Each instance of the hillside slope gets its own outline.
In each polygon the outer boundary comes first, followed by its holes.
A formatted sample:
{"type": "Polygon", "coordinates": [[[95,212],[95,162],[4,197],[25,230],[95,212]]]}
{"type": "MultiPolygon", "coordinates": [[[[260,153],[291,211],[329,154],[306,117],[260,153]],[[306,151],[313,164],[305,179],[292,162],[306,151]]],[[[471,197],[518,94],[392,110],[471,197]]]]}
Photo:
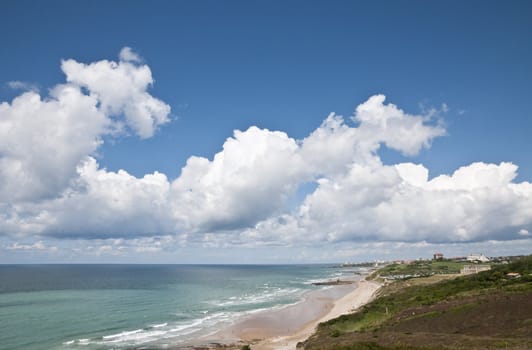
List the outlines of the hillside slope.
{"type": "Polygon", "coordinates": [[[451,349],[532,349],[532,257],[528,256],[511,264],[497,266],[490,270],[475,275],[446,280],[434,284],[412,283],[416,280],[396,282],[384,289],[381,296],[354,314],[345,315],[320,325],[316,334],[298,346],[307,350],[322,349],[451,349]],[[521,277],[513,278],[506,275],[510,272],[517,272],[521,277]]]}

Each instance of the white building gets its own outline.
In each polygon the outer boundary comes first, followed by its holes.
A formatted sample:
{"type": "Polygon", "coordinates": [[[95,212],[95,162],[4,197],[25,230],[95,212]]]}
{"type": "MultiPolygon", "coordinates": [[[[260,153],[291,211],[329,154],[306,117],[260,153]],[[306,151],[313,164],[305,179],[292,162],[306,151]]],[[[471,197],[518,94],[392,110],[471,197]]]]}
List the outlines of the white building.
{"type": "Polygon", "coordinates": [[[483,262],[481,263],[489,262],[489,258],[488,258],[483,254],[469,254],[471,255],[467,256],[467,261],[472,262],[483,262]]]}

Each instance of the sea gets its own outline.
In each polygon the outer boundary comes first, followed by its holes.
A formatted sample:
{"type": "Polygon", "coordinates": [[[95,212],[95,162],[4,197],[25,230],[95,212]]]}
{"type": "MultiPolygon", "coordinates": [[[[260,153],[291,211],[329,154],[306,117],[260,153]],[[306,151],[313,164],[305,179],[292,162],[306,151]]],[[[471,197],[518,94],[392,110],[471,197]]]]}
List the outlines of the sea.
{"type": "Polygon", "coordinates": [[[132,265],[0,265],[0,350],[40,350],[53,349],[61,350],[146,349],[185,348],[195,340],[212,333],[248,315],[267,309],[278,308],[299,302],[308,291],[326,287],[312,285],[313,282],[339,278],[363,272],[360,268],[343,268],[329,265],[132,265]]]}

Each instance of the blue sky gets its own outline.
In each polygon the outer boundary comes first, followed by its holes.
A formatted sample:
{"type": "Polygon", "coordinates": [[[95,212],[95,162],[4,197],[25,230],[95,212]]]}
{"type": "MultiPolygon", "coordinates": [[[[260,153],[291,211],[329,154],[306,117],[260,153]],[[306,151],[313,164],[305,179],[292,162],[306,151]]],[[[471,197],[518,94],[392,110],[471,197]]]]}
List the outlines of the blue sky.
{"type": "MultiPolygon", "coordinates": [[[[531,142],[532,120],[529,105],[532,89],[532,5],[527,1],[432,1],[185,1],[131,2],[3,1],[0,5],[0,32],[4,38],[0,55],[0,102],[10,103],[24,92],[13,81],[38,90],[44,100],[50,88],[66,82],[60,61],[70,59],[86,64],[103,60],[118,61],[118,53],[127,46],[141,59],[134,66],[148,65],[155,83],[145,91],[172,109],[167,120],[155,125],[153,137],[138,137],[134,132],[94,134],[103,144],[78,153],[96,160],[98,169],[113,173],[121,169],[137,179],[156,171],[165,174],[169,183],[179,178],[189,156],[201,156],[211,161],[234,131],[256,126],[261,130],[280,130],[297,143],[310,136],[332,112],[344,116],[346,125],[355,129],[360,121],[350,121],[356,107],[379,93],[410,116],[421,116],[434,128],[439,124],[446,132],[427,134],[419,151],[405,155],[404,148],[390,149],[384,139],[377,155],[385,166],[408,162],[424,165],[431,179],[481,161],[484,165],[511,162],[520,168],[505,170],[514,185],[532,182],[531,142]]],[[[93,214],[97,227],[56,206],[43,208],[43,198],[0,199],[4,225],[0,225],[0,262],[63,261],[133,261],[153,261],[153,240],[158,240],[162,262],[270,262],[268,243],[281,248],[277,262],[290,261],[298,252],[297,262],[365,259],[426,254],[436,248],[458,254],[479,248],[496,253],[500,244],[519,253],[532,247],[528,234],[531,228],[529,188],[523,189],[515,199],[477,213],[480,218],[518,206],[525,213],[507,222],[500,218],[497,232],[489,232],[484,226],[444,228],[467,233],[446,239],[428,234],[428,226],[399,220],[393,223],[417,234],[394,236],[374,227],[352,227],[346,232],[324,225],[306,227],[310,232],[319,231],[325,235],[304,243],[299,236],[287,239],[292,229],[260,231],[267,221],[318,220],[298,207],[315,191],[320,175],[340,185],[346,176],[306,169],[286,181],[293,181],[274,198],[256,196],[248,203],[225,192],[223,205],[212,210],[233,210],[236,202],[257,208],[257,212],[235,212],[234,216],[195,221],[182,209],[166,209],[185,223],[148,227],[141,233],[129,235],[116,229],[117,217],[126,223],[131,213],[112,213],[113,223],[105,224],[106,214],[93,214]],[[83,250],[88,246],[109,247],[115,254],[92,255],[83,250]],[[316,249],[326,241],[330,251],[316,259],[316,249]],[[47,224],[31,221],[44,215],[58,215],[47,224]],[[375,245],[375,249],[363,255],[362,245],[375,245]],[[29,249],[37,243],[52,249],[29,249]],[[64,221],[76,221],[80,227],[60,223],[64,221]],[[270,199],[272,206],[256,205],[270,199]],[[19,210],[20,202],[33,207],[19,210]],[[335,255],[339,245],[347,252],[335,255]],[[115,250],[121,245],[125,247],[123,255],[115,250]],[[147,249],[133,250],[138,244],[147,249]]],[[[47,193],[45,200],[63,200],[73,178],[74,167],[54,194],[47,193]]],[[[483,209],[496,200],[492,198],[472,205],[483,209]]],[[[4,151],[27,141],[21,139],[5,145],[4,151]]],[[[127,112],[108,117],[117,121],[127,112]]],[[[3,118],[17,116],[8,110],[3,118]]],[[[81,82],[81,91],[92,90],[81,82]]],[[[319,208],[317,194],[312,208],[319,208]]],[[[68,167],[59,159],[57,167],[68,167]]]]}

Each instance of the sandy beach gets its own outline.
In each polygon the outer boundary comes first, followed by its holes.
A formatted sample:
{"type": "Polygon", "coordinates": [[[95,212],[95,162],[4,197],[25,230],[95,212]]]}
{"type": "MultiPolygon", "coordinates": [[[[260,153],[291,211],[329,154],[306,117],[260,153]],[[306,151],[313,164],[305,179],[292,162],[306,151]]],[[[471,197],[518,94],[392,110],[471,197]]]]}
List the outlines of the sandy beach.
{"type": "Polygon", "coordinates": [[[218,343],[250,344],[252,350],[295,350],[297,343],[305,340],[311,336],[318,324],[347,313],[357,309],[370,301],[380,287],[378,283],[366,281],[362,279],[351,284],[333,286],[320,290],[310,292],[303,301],[280,309],[268,310],[250,316],[211,336],[218,343]]]}

